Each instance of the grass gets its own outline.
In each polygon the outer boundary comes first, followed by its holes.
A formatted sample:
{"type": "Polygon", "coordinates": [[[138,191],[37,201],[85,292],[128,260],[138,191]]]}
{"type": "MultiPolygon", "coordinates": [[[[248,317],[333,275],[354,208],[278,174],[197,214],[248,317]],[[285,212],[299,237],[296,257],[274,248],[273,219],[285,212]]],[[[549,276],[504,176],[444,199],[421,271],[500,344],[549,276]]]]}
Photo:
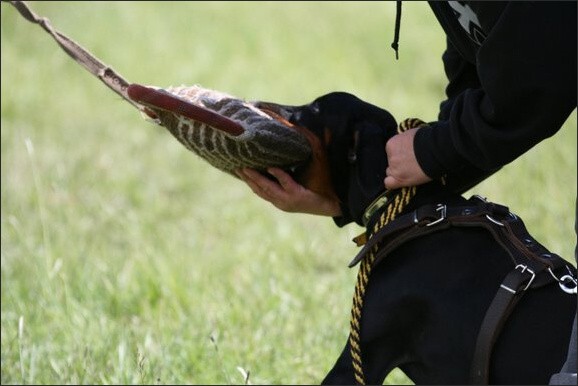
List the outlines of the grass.
{"type": "MultiPolygon", "coordinates": [[[[65,55],[45,32],[21,18],[9,4],[1,3],[1,303],[1,384],[189,384],[317,384],[332,366],[346,340],[355,272],[345,267],[357,250],[350,239],[362,231],[353,224],[340,230],[327,218],[279,212],[253,195],[245,185],[209,167],[160,129],[144,122],[137,112],[65,55]]],[[[245,98],[301,104],[330,91],[344,90],[390,110],[396,117],[419,116],[426,121],[434,119],[443,94],[444,76],[440,58],[444,44],[443,33],[425,2],[404,3],[399,62],[390,48],[396,5],[392,2],[139,2],[32,2],[33,9],[131,81],[161,86],[195,83],[245,98]]],[[[471,191],[510,206],[544,245],[571,260],[576,242],[573,228],[576,187],[576,115],[575,111],[558,135],[546,141],[471,191]]],[[[412,383],[398,370],[387,378],[386,384],[412,383]]]]}

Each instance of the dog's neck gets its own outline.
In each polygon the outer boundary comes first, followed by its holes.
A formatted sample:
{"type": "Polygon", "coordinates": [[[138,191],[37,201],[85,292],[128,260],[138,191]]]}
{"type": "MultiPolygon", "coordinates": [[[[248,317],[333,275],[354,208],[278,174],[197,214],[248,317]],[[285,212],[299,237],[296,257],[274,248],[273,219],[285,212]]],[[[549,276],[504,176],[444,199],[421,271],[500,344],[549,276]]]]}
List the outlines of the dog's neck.
{"type": "MultiPolygon", "coordinates": [[[[419,186],[415,188],[415,192],[408,201],[404,203],[399,213],[401,215],[412,211],[424,205],[441,203],[452,204],[462,203],[466,200],[460,195],[452,192],[439,181],[433,181],[419,186]]],[[[402,195],[402,189],[391,191],[384,190],[373,202],[367,202],[365,208],[362,218],[363,225],[367,226],[373,222],[372,220],[381,215],[384,211],[388,210],[388,204],[393,203],[398,195],[402,195]]],[[[355,219],[359,214],[352,213],[355,219]]]]}

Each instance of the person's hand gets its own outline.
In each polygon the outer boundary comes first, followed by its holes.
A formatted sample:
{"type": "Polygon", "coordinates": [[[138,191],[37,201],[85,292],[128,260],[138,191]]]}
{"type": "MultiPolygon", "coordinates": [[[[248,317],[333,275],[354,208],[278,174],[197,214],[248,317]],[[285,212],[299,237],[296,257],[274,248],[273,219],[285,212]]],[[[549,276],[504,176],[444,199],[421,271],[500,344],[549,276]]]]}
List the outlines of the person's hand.
{"type": "Polygon", "coordinates": [[[413,145],[415,134],[419,129],[410,129],[402,133],[396,135],[389,139],[385,147],[388,160],[388,166],[386,170],[386,175],[384,182],[386,189],[393,190],[403,187],[416,186],[433,180],[425,174],[418,163],[415,155],[413,145]]]}
{"type": "Polygon", "coordinates": [[[295,181],[290,175],[279,168],[270,168],[267,170],[277,181],[268,178],[257,171],[249,168],[244,168],[237,171],[239,178],[246,182],[254,193],[263,199],[271,203],[277,208],[287,212],[295,212],[329,216],[337,216],[341,215],[341,211],[339,203],[336,199],[324,196],[307,189],[295,181]]]}

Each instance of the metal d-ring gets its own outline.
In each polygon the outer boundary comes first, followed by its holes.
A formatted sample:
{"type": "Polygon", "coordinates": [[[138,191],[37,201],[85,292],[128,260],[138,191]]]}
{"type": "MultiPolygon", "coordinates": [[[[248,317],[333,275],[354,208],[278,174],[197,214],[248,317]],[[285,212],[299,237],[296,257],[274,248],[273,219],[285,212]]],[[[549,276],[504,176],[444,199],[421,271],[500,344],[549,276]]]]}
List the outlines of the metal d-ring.
{"type": "MultiPolygon", "coordinates": [[[[563,275],[561,278],[558,278],[553,272],[551,268],[548,268],[548,271],[553,278],[558,282],[559,286],[565,293],[571,294],[577,294],[578,283],[576,278],[575,278],[570,274],[563,275]]],[[[566,267],[569,271],[568,267],[566,267]]]]}
{"type": "Polygon", "coordinates": [[[496,220],[492,217],[490,215],[486,214],[486,218],[493,223],[499,226],[500,226],[504,227],[505,225],[503,223],[496,220]]]}
{"type": "Polygon", "coordinates": [[[577,294],[577,290],[578,284],[576,279],[570,275],[565,275],[560,278],[559,287],[565,292],[569,294],[577,294]],[[573,287],[567,287],[569,281],[573,287]]]}

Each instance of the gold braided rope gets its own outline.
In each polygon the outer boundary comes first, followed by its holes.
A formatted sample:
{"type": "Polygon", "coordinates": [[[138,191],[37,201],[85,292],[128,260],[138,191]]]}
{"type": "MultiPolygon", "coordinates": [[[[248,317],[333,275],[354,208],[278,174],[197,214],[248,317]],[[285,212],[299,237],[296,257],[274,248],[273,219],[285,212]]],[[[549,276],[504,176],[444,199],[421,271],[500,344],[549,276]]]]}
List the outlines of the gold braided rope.
{"type": "MultiPolygon", "coordinates": [[[[365,385],[365,380],[362,363],[361,348],[361,317],[364,297],[373,265],[380,245],[375,245],[362,260],[359,269],[353,299],[351,314],[349,343],[355,379],[358,384],[365,385]]],[[[402,188],[400,193],[396,195],[392,202],[388,204],[378,220],[370,231],[369,238],[376,233],[383,227],[395,219],[398,214],[402,212],[416,192],[416,187],[402,188]]],[[[415,128],[424,124],[422,120],[410,118],[403,121],[399,124],[398,129],[399,134],[411,128],[415,128]]]]}

